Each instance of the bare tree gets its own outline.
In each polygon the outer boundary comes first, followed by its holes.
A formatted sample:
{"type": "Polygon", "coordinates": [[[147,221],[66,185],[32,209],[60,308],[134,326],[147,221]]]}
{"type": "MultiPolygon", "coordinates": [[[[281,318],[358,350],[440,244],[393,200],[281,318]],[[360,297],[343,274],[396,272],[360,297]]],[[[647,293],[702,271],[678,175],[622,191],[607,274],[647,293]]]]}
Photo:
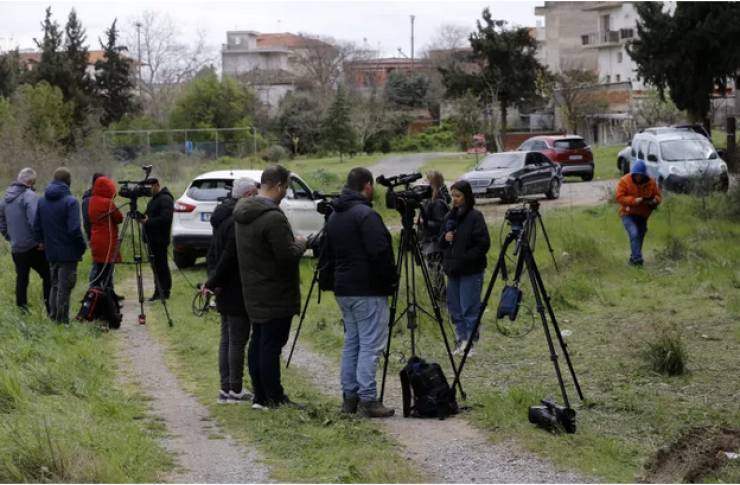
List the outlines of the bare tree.
{"type": "Polygon", "coordinates": [[[367,96],[357,92],[351,93],[351,102],[353,106],[351,114],[351,123],[357,138],[358,145],[362,150],[368,139],[382,131],[385,126],[385,115],[386,107],[382,93],[379,93],[377,87],[373,87],[367,96]]]}
{"type": "Polygon", "coordinates": [[[302,79],[315,93],[322,107],[327,107],[343,73],[344,63],[358,58],[362,53],[355,44],[350,42],[338,41],[330,37],[322,37],[305,34],[300,34],[305,40],[304,45],[297,49],[298,57],[298,63],[302,72],[302,79]]]}
{"type": "Polygon", "coordinates": [[[162,122],[168,115],[174,100],[182,85],[193,78],[199,71],[217,62],[217,57],[206,44],[204,31],[196,32],[196,37],[191,45],[181,41],[181,35],[174,21],[169,15],[149,10],[142,13],[139,17],[131,19],[125,36],[131,54],[141,58],[141,92],[146,101],[142,103],[147,114],[162,122]],[[139,36],[141,48],[139,53],[139,36]]]}
{"type": "Polygon", "coordinates": [[[465,49],[470,48],[469,37],[471,30],[467,27],[455,24],[442,24],[436,31],[429,43],[425,46],[422,52],[422,57],[424,57],[436,67],[447,65],[454,60],[453,58],[455,53],[465,49]]]}
{"type": "Polygon", "coordinates": [[[608,105],[606,95],[598,86],[598,76],[594,71],[579,69],[567,69],[555,75],[555,87],[554,94],[567,128],[571,132],[577,133],[583,128],[588,116],[605,110],[608,105]]]}

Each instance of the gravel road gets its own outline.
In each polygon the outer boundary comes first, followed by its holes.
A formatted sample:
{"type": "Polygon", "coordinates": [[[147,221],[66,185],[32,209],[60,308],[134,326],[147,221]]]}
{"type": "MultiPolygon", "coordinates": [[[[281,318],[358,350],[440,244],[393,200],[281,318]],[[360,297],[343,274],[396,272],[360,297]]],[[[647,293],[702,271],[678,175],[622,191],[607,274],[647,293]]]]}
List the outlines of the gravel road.
{"type": "Polygon", "coordinates": [[[405,155],[391,155],[377,162],[375,165],[368,167],[375,177],[380,175],[391,176],[409,173],[418,171],[424,164],[428,160],[445,156],[455,155],[455,152],[428,152],[426,153],[417,153],[405,155]]]}
{"type": "MultiPolygon", "coordinates": [[[[402,445],[404,455],[414,463],[418,469],[429,474],[434,483],[582,483],[595,481],[570,472],[559,471],[550,463],[532,455],[511,442],[492,444],[484,433],[470,425],[464,418],[457,416],[444,420],[403,418],[400,383],[396,375],[389,375],[384,402],[397,410],[394,417],[377,421],[382,428],[402,445]]],[[[293,364],[306,372],[315,386],[328,394],[341,395],[337,366],[327,358],[309,350],[304,342],[299,342],[293,357],[293,364]]]]}
{"type": "Polygon", "coordinates": [[[138,309],[136,299],[136,289],[134,280],[130,280],[121,285],[127,297],[123,311],[124,318],[119,332],[121,339],[121,358],[122,378],[137,384],[151,401],[151,412],[161,420],[166,429],[167,436],[164,440],[165,447],[177,455],[178,468],[164,480],[175,483],[253,483],[270,481],[268,470],[261,462],[258,453],[251,449],[245,449],[215,424],[206,407],[201,404],[179,384],[177,378],[167,366],[164,357],[164,350],[149,333],[148,326],[137,324],[138,309]]]}

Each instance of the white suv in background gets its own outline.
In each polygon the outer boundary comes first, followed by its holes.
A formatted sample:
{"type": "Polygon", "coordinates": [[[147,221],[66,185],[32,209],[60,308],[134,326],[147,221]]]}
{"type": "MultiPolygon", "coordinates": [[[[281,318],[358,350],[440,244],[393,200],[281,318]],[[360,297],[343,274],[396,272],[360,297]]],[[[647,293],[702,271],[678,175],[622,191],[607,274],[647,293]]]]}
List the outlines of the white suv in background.
{"type": "MultiPolygon", "coordinates": [[[[220,200],[228,195],[234,180],[245,176],[259,182],[261,178],[262,170],[226,170],[205,173],[196,177],[187,188],[184,193],[174,204],[174,215],[172,227],[173,253],[174,261],[179,269],[194,265],[197,258],[206,255],[212,236],[212,227],[210,223],[210,217],[220,200]]],[[[317,210],[317,203],[312,192],[304,181],[295,174],[291,174],[290,183],[287,195],[280,204],[281,209],[285,212],[296,236],[306,236],[319,232],[323,225],[324,217],[317,210]]]]}

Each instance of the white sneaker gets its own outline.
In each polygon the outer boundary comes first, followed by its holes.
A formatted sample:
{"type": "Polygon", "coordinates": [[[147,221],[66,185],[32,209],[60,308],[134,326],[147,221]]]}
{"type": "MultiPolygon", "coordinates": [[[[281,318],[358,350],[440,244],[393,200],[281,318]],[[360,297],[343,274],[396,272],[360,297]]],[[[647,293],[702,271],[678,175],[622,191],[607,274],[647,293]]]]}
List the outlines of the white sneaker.
{"type": "Polygon", "coordinates": [[[219,390],[217,401],[220,404],[224,404],[228,403],[229,399],[229,393],[223,390],[219,390]]]}
{"type": "Polygon", "coordinates": [[[229,403],[243,403],[252,401],[253,395],[247,391],[243,390],[239,393],[235,393],[234,391],[229,391],[228,398],[229,403]]]}
{"type": "Polygon", "coordinates": [[[458,345],[453,352],[453,355],[459,355],[463,353],[467,345],[467,341],[460,341],[458,345]]]}
{"type": "Polygon", "coordinates": [[[251,406],[252,409],[255,410],[268,411],[270,408],[267,406],[260,404],[256,402],[253,402],[251,406]]]}

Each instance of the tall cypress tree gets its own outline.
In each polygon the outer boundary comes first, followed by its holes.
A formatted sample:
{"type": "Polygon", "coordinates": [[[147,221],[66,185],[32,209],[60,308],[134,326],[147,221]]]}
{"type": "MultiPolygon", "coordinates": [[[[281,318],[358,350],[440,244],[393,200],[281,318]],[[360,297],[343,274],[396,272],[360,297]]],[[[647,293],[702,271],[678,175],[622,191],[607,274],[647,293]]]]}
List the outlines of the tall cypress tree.
{"type": "Polygon", "coordinates": [[[323,133],[324,145],[339,152],[341,163],[343,154],[352,150],[355,146],[355,134],[351,124],[350,115],[351,107],[343,88],[339,86],[334,100],[328,111],[323,123],[323,133]]]}
{"type": "Polygon", "coordinates": [[[0,55],[0,97],[10,97],[18,86],[23,80],[23,70],[21,66],[19,51],[16,49],[0,55]]]}
{"type": "Polygon", "coordinates": [[[105,44],[101,41],[101,45],[104,51],[104,60],[96,62],[96,81],[98,94],[103,110],[101,122],[106,126],[121,119],[126,114],[134,111],[136,106],[133,101],[133,85],[130,72],[131,66],[130,61],[121,54],[127,50],[125,46],[117,46],[118,33],[116,28],[117,18],[106,32],[107,40],[105,44]]]}
{"type": "MultiPolygon", "coordinates": [[[[86,32],[77,16],[76,12],[73,8],[69,14],[67,23],[65,27],[65,58],[67,69],[68,82],[66,86],[59,86],[65,94],[65,100],[70,101],[72,105],[73,124],[79,127],[84,127],[86,119],[92,104],[95,85],[94,81],[87,71],[89,63],[89,53],[86,44],[86,32]]],[[[72,137],[76,137],[74,131],[72,137]]]]}
{"type": "Polygon", "coordinates": [[[63,34],[58,23],[52,19],[51,7],[47,7],[44,21],[42,23],[43,37],[41,41],[33,39],[37,46],[41,51],[41,56],[40,61],[35,70],[34,82],[46,81],[53,86],[56,86],[63,90],[69,84],[69,78],[65,54],[61,49],[63,42],[63,34]]]}

